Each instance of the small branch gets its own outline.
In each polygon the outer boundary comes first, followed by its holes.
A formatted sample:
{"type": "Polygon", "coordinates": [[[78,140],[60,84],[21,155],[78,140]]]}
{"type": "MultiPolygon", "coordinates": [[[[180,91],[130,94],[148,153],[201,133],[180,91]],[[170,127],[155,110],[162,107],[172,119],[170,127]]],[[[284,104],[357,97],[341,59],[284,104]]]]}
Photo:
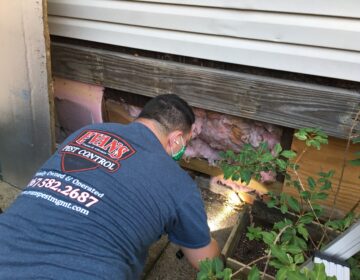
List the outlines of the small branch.
{"type": "MultiPolygon", "coordinates": [[[[270,249],[268,254],[267,257],[267,261],[263,272],[262,275],[261,279],[264,279],[268,266],[268,265],[270,261],[271,253],[271,249],[270,249]]],[[[287,228],[291,227],[291,225],[288,225],[286,226],[282,229],[281,230],[276,237],[273,243],[275,245],[278,241],[283,233],[287,228]]]]}
{"type": "Polygon", "coordinates": [[[360,199],[356,202],[358,203],[354,203],[356,204],[350,209],[349,213],[354,212],[355,212],[355,211],[360,204],[360,199]]]}
{"type": "Polygon", "coordinates": [[[301,159],[306,152],[307,152],[308,148],[307,145],[303,150],[300,155],[295,162],[294,165],[298,165],[297,164],[301,159]]]}
{"type": "MultiPolygon", "coordinates": [[[[310,207],[311,210],[314,215],[315,218],[318,223],[320,224],[323,231],[323,235],[321,239],[323,240],[323,237],[327,237],[326,227],[320,221],[317,215],[316,214],[311,202],[309,199],[306,199],[306,201],[310,207]]],[[[298,178],[301,187],[305,192],[305,189],[300,179],[298,172],[295,169],[294,171],[295,173],[298,178]]],[[[315,246],[318,250],[320,247],[321,242],[317,245],[319,246],[315,246]]]]}
{"type": "Polygon", "coordinates": [[[360,114],[360,110],[359,110],[356,115],[351,127],[348,138],[346,147],[344,151],[342,167],[340,177],[338,183],[337,189],[335,194],[332,207],[328,221],[329,220],[330,221],[334,212],[336,206],[337,200],[338,195],[340,191],[343,179],[346,164],[348,160],[347,158],[353,132],[353,131],[358,123],[358,119],[360,114]]]}
{"type": "Polygon", "coordinates": [[[231,277],[235,277],[237,275],[246,268],[247,268],[256,263],[266,258],[267,258],[267,256],[263,256],[247,264],[232,274],[231,277]]]}

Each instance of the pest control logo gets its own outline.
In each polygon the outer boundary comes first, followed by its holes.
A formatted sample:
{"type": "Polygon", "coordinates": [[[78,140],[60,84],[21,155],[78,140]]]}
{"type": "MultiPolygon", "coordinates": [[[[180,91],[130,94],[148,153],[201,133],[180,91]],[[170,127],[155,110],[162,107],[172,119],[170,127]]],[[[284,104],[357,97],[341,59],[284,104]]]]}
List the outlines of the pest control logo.
{"type": "Polygon", "coordinates": [[[85,130],[74,140],[63,147],[60,152],[62,155],[61,167],[63,172],[75,172],[95,169],[100,167],[105,169],[110,172],[114,172],[120,168],[120,161],[131,157],[136,151],[124,140],[119,136],[103,131],[89,130],[85,130]]]}

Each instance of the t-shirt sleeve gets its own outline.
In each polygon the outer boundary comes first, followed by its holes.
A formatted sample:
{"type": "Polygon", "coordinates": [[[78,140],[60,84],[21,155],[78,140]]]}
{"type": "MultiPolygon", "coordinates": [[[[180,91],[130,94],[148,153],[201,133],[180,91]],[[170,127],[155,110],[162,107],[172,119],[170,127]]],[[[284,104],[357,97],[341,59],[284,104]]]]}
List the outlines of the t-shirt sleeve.
{"type": "Polygon", "coordinates": [[[168,231],[169,240],[174,243],[181,246],[194,249],[201,248],[209,244],[211,240],[209,228],[207,222],[207,216],[204,207],[204,205],[199,192],[195,190],[192,194],[183,199],[177,210],[177,215],[171,227],[168,231]]]}

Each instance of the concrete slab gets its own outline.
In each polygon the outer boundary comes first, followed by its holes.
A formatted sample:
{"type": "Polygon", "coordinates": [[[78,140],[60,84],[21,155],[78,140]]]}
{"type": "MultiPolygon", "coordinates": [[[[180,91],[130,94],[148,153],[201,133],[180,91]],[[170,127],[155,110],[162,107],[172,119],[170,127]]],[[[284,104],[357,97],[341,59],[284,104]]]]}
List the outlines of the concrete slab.
{"type": "Polygon", "coordinates": [[[17,196],[21,191],[15,187],[3,181],[0,181],[0,207],[2,210],[3,211],[10,206],[17,196]]]}

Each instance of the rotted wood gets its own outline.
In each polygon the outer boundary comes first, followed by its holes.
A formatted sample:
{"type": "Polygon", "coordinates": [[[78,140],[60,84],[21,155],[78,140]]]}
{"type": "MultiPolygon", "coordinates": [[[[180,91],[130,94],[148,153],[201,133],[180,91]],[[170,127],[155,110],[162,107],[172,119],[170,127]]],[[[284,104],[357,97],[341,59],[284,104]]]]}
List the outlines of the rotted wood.
{"type": "Polygon", "coordinates": [[[360,93],[356,91],[273,78],[210,68],[135,56],[118,52],[57,42],[52,42],[52,65],[54,75],[66,78],[99,85],[124,91],[151,97],[166,93],[175,93],[187,100],[192,106],[279,125],[292,128],[309,127],[321,127],[327,134],[342,138],[347,137],[351,121],[359,107],[360,99],[360,93]]]}

